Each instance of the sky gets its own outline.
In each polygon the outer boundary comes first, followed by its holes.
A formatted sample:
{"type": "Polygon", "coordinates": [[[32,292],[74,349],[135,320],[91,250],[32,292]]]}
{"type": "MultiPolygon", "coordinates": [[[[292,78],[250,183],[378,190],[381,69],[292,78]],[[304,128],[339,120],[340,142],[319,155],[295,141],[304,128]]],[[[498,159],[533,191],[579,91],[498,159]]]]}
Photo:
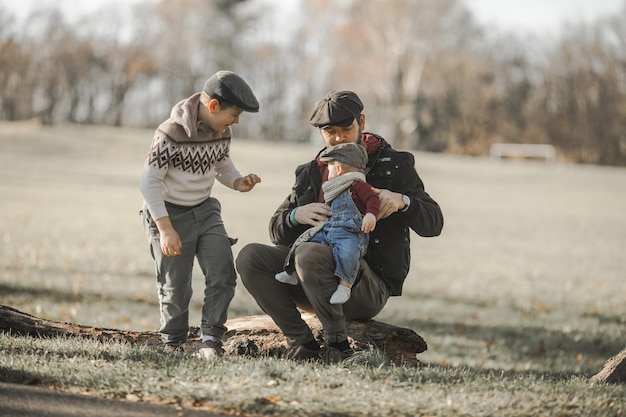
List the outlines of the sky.
{"type": "Polygon", "coordinates": [[[521,33],[530,33],[539,35],[546,34],[557,35],[563,23],[568,22],[573,23],[590,21],[619,11],[626,7],[626,0],[463,0],[467,7],[472,10],[477,20],[484,25],[492,24],[503,30],[521,33]]]}
{"type": "MultiPolygon", "coordinates": [[[[564,22],[587,22],[599,17],[619,11],[626,7],[626,0],[462,0],[474,14],[479,23],[487,25],[494,25],[500,29],[507,31],[540,35],[547,34],[556,35],[564,22]]],[[[36,4],[38,8],[56,4],[64,10],[70,20],[74,16],[95,11],[105,4],[117,3],[121,5],[130,3],[137,0],[0,0],[2,7],[10,10],[19,17],[23,17],[29,13],[36,4]]],[[[275,2],[281,3],[279,9],[283,9],[288,5],[298,4],[295,0],[263,0],[270,3],[275,2]]]]}

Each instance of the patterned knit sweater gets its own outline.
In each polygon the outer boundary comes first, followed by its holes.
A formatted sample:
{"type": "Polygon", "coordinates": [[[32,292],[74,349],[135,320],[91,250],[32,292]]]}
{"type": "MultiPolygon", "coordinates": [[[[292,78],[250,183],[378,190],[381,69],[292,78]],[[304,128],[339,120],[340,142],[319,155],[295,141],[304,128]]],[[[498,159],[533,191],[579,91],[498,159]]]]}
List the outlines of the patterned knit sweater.
{"type": "Polygon", "coordinates": [[[231,134],[230,127],[223,132],[217,132],[198,119],[198,107],[200,100],[200,92],[174,105],[171,111],[170,118],[161,124],[155,132],[150,149],[141,174],[140,187],[145,205],[155,220],[168,215],[165,205],[165,201],[182,206],[194,206],[200,204],[210,196],[215,180],[230,188],[234,188],[234,181],[242,176],[229,157],[231,134]]]}

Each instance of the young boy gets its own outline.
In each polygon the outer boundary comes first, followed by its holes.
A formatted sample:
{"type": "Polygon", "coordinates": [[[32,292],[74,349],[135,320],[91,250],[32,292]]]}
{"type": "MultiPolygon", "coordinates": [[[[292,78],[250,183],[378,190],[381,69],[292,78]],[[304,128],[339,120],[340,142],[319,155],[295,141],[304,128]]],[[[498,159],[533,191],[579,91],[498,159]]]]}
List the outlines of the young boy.
{"type": "Polygon", "coordinates": [[[157,128],[141,176],[140,187],[144,200],[143,214],[145,230],[150,244],[151,254],[155,262],[158,294],[160,306],[160,333],[166,352],[182,351],[189,332],[189,305],[192,294],[192,269],[196,257],[204,275],[205,286],[201,325],[202,341],[195,353],[197,357],[208,358],[223,355],[222,338],[226,331],[227,310],[234,295],[236,277],[230,239],[222,222],[220,201],[210,196],[216,179],[227,187],[243,192],[251,191],[261,180],[256,174],[241,175],[229,157],[232,124],[238,124],[241,112],[258,112],[259,104],[250,87],[239,75],[228,71],[219,71],[207,80],[202,91],[176,104],[171,110],[170,117],[157,128]]]}
{"type": "Polygon", "coordinates": [[[295,241],[287,258],[285,271],[276,274],[276,279],[281,282],[297,285],[298,279],[292,264],[292,256],[297,246],[303,242],[320,243],[332,247],[336,268],[334,274],[339,280],[339,285],[330,298],[330,304],[344,304],[350,297],[351,289],[356,280],[359,269],[360,258],[364,257],[368,243],[368,233],[375,229],[376,221],[380,208],[379,196],[366,181],[364,172],[368,159],[366,151],[362,145],[354,143],[346,143],[333,146],[321,153],[319,160],[328,165],[328,180],[322,184],[325,202],[331,206],[330,218],[322,225],[308,229],[295,241]]]}

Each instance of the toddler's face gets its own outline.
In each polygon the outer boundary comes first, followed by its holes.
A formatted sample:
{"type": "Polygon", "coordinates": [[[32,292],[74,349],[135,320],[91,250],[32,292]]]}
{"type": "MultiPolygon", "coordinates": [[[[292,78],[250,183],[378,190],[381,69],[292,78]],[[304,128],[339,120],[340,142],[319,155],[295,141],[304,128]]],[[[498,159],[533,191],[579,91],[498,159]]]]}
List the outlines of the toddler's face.
{"type": "Polygon", "coordinates": [[[328,178],[329,180],[335,178],[339,176],[339,174],[337,168],[337,162],[335,161],[329,161],[328,164],[328,178]]]}

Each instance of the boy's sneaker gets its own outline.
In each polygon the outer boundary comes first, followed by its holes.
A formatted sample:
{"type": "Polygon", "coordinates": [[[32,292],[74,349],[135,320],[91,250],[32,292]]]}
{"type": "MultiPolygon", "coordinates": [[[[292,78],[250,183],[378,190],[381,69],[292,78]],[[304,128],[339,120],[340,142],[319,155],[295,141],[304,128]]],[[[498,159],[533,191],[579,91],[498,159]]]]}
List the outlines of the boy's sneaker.
{"type": "Polygon", "coordinates": [[[176,344],[165,344],[163,348],[164,352],[169,353],[184,353],[184,343],[178,343],[176,344]]]}
{"type": "Polygon", "coordinates": [[[200,358],[207,359],[211,359],[223,356],[224,352],[222,347],[222,343],[217,341],[212,340],[208,340],[199,344],[194,354],[195,357],[200,358]]]}

